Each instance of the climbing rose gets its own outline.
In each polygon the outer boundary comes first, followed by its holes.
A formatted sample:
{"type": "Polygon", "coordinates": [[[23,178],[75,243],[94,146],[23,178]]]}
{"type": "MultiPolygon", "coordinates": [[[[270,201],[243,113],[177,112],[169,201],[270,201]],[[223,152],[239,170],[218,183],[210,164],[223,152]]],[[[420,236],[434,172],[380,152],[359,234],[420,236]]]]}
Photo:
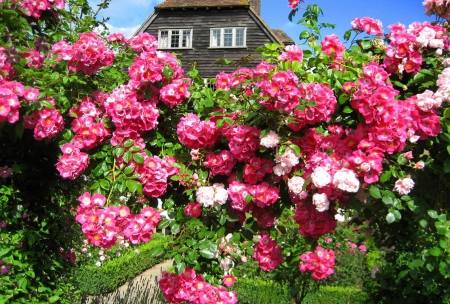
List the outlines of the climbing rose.
{"type": "Polygon", "coordinates": [[[407,177],[406,178],[397,180],[395,183],[394,189],[393,190],[397,192],[401,195],[405,195],[409,193],[414,186],[414,182],[411,178],[407,177]]]}
{"type": "Polygon", "coordinates": [[[319,245],[314,252],[303,253],[300,257],[301,262],[299,266],[300,271],[305,272],[312,272],[314,279],[318,280],[325,279],[334,272],[333,268],[335,264],[335,255],[333,250],[322,249],[319,245]]]}
{"type": "Polygon", "coordinates": [[[335,173],[333,179],[333,183],[335,186],[337,188],[344,191],[355,193],[358,191],[360,184],[359,180],[357,177],[356,173],[352,170],[346,169],[347,168],[342,168],[335,173]]]}

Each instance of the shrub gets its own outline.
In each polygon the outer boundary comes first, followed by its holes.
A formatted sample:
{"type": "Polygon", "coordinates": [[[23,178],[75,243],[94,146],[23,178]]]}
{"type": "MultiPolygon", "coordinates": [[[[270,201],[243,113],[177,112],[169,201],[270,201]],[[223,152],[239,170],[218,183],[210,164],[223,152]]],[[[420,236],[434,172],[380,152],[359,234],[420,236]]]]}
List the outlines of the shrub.
{"type": "Polygon", "coordinates": [[[351,304],[360,303],[370,303],[369,299],[368,294],[363,291],[359,289],[350,287],[330,286],[321,286],[319,290],[315,293],[311,293],[306,296],[302,303],[307,304],[342,304],[353,303],[351,304]]]}
{"type": "Polygon", "coordinates": [[[262,304],[286,304],[290,303],[290,299],[289,295],[288,288],[270,280],[265,280],[254,278],[239,278],[233,288],[235,290],[240,303],[247,304],[251,304],[255,303],[262,304]]]}
{"type": "Polygon", "coordinates": [[[81,292],[82,295],[96,295],[108,293],[113,291],[123,284],[149,268],[165,259],[164,252],[156,251],[155,248],[167,247],[169,243],[169,237],[165,236],[159,236],[155,235],[154,241],[145,243],[138,247],[139,253],[128,252],[118,258],[107,261],[100,267],[90,265],[77,269],[74,276],[74,282],[81,292]]]}

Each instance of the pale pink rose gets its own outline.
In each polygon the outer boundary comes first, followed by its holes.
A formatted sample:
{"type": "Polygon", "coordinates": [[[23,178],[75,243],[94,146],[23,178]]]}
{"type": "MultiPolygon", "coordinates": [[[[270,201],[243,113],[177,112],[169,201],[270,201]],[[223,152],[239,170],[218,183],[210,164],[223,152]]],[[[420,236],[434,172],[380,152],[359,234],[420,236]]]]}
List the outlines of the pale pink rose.
{"type": "Polygon", "coordinates": [[[279,138],[277,134],[273,131],[271,130],[265,137],[261,138],[260,145],[267,148],[272,148],[276,147],[279,143],[279,138]]]}
{"type": "Polygon", "coordinates": [[[333,178],[333,183],[335,187],[341,190],[348,192],[356,193],[360,187],[360,183],[355,172],[346,168],[342,168],[336,172],[333,178]]]}
{"type": "Polygon", "coordinates": [[[440,107],[443,100],[443,96],[439,93],[435,94],[435,93],[429,90],[427,90],[421,94],[417,94],[417,107],[421,110],[425,112],[429,112],[430,111],[434,108],[436,108],[440,107]]]}
{"type": "Polygon", "coordinates": [[[289,173],[290,172],[292,168],[290,167],[284,167],[280,164],[279,164],[275,166],[274,165],[273,170],[274,174],[278,176],[282,176],[289,173]]]}
{"type": "Polygon", "coordinates": [[[301,177],[299,176],[295,176],[290,179],[289,178],[288,185],[289,191],[290,191],[298,195],[304,191],[303,188],[305,180],[301,177]]]}
{"type": "Polygon", "coordinates": [[[276,162],[281,164],[284,167],[289,167],[291,168],[299,163],[299,158],[292,149],[288,147],[289,148],[286,148],[285,152],[282,156],[278,155],[276,155],[275,160],[276,162]]]}
{"type": "Polygon", "coordinates": [[[206,207],[208,207],[213,206],[214,202],[214,188],[211,186],[203,186],[198,189],[196,193],[196,201],[202,205],[206,207]]]}
{"type": "Polygon", "coordinates": [[[406,178],[397,180],[395,183],[395,185],[393,191],[395,191],[402,195],[405,195],[409,193],[414,186],[414,182],[411,178],[407,177],[406,178]]]}
{"type": "Polygon", "coordinates": [[[417,169],[423,169],[425,167],[425,163],[422,161],[420,161],[416,163],[414,167],[417,169]]]}
{"type": "Polygon", "coordinates": [[[311,175],[312,181],[314,185],[318,188],[321,188],[327,186],[331,181],[331,176],[326,167],[316,167],[311,175]]]}
{"type": "Polygon", "coordinates": [[[329,209],[329,205],[330,203],[326,194],[324,193],[315,193],[312,198],[313,202],[313,203],[316,207],[316,210],[320,212],[321,212],[325,211],[329,209]]]}
{"type": "Polygon", "coordinates": [[[224,184],[219,183],[215,183],[214,185],[213,183],[214,195],[214,204],[224,205],[227,200],[228,198],[228,193],[227,189],[224,188],[224,184]]]}

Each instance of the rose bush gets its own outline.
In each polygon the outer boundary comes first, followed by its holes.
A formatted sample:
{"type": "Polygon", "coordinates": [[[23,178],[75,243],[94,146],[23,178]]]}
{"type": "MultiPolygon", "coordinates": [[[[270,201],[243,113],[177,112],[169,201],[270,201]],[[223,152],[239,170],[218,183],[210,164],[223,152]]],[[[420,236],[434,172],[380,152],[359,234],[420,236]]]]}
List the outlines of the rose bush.
{"type": "MultiPolygon", "coordinates": [[[[158,51],[156,38],[144,33],[126,40],[121,34],[112,34],[105,40],[93,30],[102,24],[95,20],[96,15],[83,0],[68,1],[66,11],[62,2],[42,1],[42,5],[19,0],[1,2],[0,89],[0,135],[3,141],[0,165],[14,168],[0,180],[4,191],[2,222],[7,249],[0,251],[0,257],[11,275],[2,287],[6,299],[18,299],[27,291],[38,297],[39,288],[34,269],[43,277],[54,269],[33,265],[23,272],[21,259],[32,250],[36,238],[23,232],[30,228],[44,230],[52,216],[70,222],[65,230],[74,228],[74,216],[90,243],[107,249],[123,238],[134,244],[150,241],[155,232],[168,227],[176,238],[169,254],[175,261],[173,273],[165,273],[160,285],[168,301],[201,303],[209,301],[237,302],[235,294],[221,285],[228,285],[235,266],[253,256],[265,272],[282,265],[307,280],[300,272],[312,272],[315,279],[324,279],[333,272],[334,253],[318,246],[318,239],[336,228],[336,217],[341,210],[354,209],[373,223],[379,243],[391,242],[404,250],[412,250],[407,241],[395,241],[396,229],[407,222],[407,231],[420,227],[428,230],[412,236],[422,247],[424,254],[412,253],[413,259],[396,279],[420,280],[419,273],[431,281],[422,294],[449,300],[447,283],[450,272],[448,223],[445,211],[447,190],[442,182],[439,199],[431,207],[425,198],[431,194],[413,182],[428,173],[446,181],[450,166],[450,127],[447,23],[416,22],[407,27],[398,23],[389,27],[391,31],[383,37],[381,22],[367,17],[354,20],[344,39],[363,33],[376,36],[359,39],[347,49],[336,35],[320,37],[320,28],[332,26],[318,21],[321,10],[315,4],[307,7],[300,22],[308,28],[299,35],[309,47],[267,45],[260,50],[264,59],[253,68],[239,68],[233,73],[220,73],[215,80],[216,90],[207,87],[195,68],[185,74],[174,55],[158,51]],[[307,239],[306,246],[279,242],[288,230],[278,219],[285,210],[291,210],[300,235],[307,239]],[[40,180],[43,187],[48,182],[61,191],[58,196],[44,187],[36,197],[19,182],[40,180]],[[38,177],[43,164],[30,161],[29,154],[45,159],[47,175],[38,177]],[[34,215],[30,223],[14,211],[26,208],[34,215]],[[435,228],[428,224],[424,210],[432,218],[435,228]]],[[[426,9],[444,18],[447,4],[426,2],[426,9]]],[[[64,245],[64,253],[75,245],[70,237],[64,242],[56,240],[49,252],[64,245]]],[[[289,1],[294,16],[300,1],[289,1]]],[[[410,297],[413,290],[404,288],[400,296],[410,297]]],[[[381,278],[380,289],[393,277],[381,278]]],[[[154,256],[162,254],[163,248],[154,249],[154,256]]]]}

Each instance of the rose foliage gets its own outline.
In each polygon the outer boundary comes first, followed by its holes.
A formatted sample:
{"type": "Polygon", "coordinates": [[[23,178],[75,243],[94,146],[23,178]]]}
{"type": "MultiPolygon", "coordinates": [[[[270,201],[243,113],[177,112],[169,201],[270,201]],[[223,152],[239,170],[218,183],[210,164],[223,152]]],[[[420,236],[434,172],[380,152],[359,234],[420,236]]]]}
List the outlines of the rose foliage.
{"type": "MultiPolygon", "coordinates": [[[[442,297],[447,294],[450,263],[448,252],[450,238],[444,205],[446,192],[440,187],[441,195],[431,207],[419,183],[426,171],[443,179],[450,170],[449,153],[450,47],[447,25],[442,22],[448,12],[437,3],[426,3],[427,12],[441,14],[436,23],[416,22],[407,27],[401,24],[389,25],[390,33],[384,33],[380,21],[367,17],[354,19],[344,39],[361,34],[367,35],[348,48],[336,35],[320,37],[320,28],[332,25],[317,22],[321,11],[315,4],[307,7],[300,22],[308,28],[299,35],[309,47],[266,45],[261,51],[263,60],[250,67],[241,67],[230,73],[220,72],[215,79],[215,91],[207,87],[194,66],[186,73],[173,54],[158,51],[157,39],[144,32],[127,40],[121,33],[107,36],[94,28],[101,25],[85,1],[35,1],[1,1],[0,88],[0,135],[3,142],[0,160],[2,189],[17,193],[4,201],[0,215],[5,235],[11,236],[36,223],[44,229],[42,210],[28,197],[19,195],[28,192],[19,185],[23,179],[51,179],[56,185],[66,185],[52,214],[62,214],[74,220],[89,242],[106,250],[123,238],[134,244],[151,241],[153,234],[168,227],[175,238],[168,255],[174,258],[174,269],[160,280],[160,287],[169,302],[216,303],[237,303],[236,294],[222,284],[231,285],[234,266],[252,257],[265,272],[284,264],[296,272],[311,272],[315,279],[323,280],[333,273],[334,252],[317,246],[320,237],[334,232],[337,222],[335,216],[347,210],[356,210],[361,218],[370,220],[380,243],[387,240],[406,251],[405,242],[395,243],[393,227],[427,228],[433,237],[421,243],[423,254],[414,258],[396,277],[397,282],[419,280],[419,273],[431,281],[422,293],[442,297]],[[292,210],[299,234],[306,239],[307,248],[277,241],[287,230],[278,220],[284,210],[292,210]],[[39,167],[25,157],[30,150],[53,164],[38,178],[39,167]],[[31,205],[32,223],[10,219],[19,206],[31,205]],[[443,162],[443,171],[436,169],[443,162]]],[[[11,247],[0,252],[2,275],[11,275],[0,288],[7,299],[13,299],[28,291],[36,292],[38,286],[31,274],[23,276],[20,269],[21,253],[14,249],[13,240],[2,236],[11,247]]],[[[35,243],[23,234],[20,238],[27,250],[35,243]]],[[[289,1],[295,15],[299,1],[289,1]]],[[[162,255],[162,248],[156,248],[154,255],[162,255]]],[[[67,242],[63,251],[76,244],[67,242]]],[[[405,298],[411,289],[400,292],[405,298]]]]}

